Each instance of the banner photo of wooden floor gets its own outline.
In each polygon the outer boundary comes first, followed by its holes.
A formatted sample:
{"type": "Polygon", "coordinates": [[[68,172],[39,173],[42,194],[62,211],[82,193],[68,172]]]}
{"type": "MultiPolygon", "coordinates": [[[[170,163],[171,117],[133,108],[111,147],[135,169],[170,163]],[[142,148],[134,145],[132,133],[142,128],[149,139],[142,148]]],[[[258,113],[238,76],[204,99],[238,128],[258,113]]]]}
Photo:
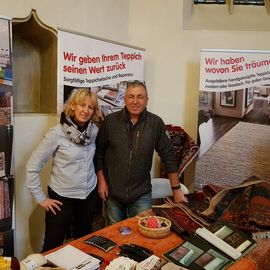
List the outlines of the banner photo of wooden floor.
{"type": "Polygon", "coordinates": [[[235,185],[239,184],[250,176],[256,176],[264,180],[270,180],[270,125],[265,125],[243,122],[239,122],[213,145],[196,163],[195,176],[195,190],[200,190],[204,184],[235,185]]]}

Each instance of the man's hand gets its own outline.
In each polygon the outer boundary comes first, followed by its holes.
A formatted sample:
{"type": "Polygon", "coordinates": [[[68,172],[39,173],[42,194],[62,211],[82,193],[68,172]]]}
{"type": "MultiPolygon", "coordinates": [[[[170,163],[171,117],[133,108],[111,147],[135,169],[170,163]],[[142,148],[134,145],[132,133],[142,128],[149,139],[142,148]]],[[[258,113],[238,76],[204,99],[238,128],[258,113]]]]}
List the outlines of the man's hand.
{"type": "Polygon", "coordinates": [[[48,198],[45,199],[45,200],[39,203],[46,211],[51,211],[55,216],[56,214],[56,210],[61,211],[60,205],[61,207],[62,203],[61,201],[60,203],[60,201],[48,198]]]}
{"type": "Polygon", "coordinates": [[[173,194],[174,202],[177,203],[184,202],[188,202],[187,198],[185,197],[183,191],[179,188],[180,189],[173,190],[173,194]]]}
{"type": "Polygon", "coordinates": [[[185,197],[180,185],[179,180],[178,172],[173,172],[175,173],[168,173],[168,178],[169,178],[173,193],[174,201],[176,203],[184,202],[188,202],[187,198],[185,197]]]}
{"type": "Polygon", "coordinates": [[[102,200],[107,201],[108,195],[108,187],[104,174],[102,170],[101,170],[97,172],[98,182],[98,193],[100,197],[102,200]]]}

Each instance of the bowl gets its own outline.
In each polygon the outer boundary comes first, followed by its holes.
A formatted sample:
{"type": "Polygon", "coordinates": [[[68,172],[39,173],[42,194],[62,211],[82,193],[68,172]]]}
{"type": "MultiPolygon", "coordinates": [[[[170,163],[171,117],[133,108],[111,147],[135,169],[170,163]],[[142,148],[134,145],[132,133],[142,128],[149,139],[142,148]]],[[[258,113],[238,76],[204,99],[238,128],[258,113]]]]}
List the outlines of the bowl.
{"type": "Polygon", "coordinates": [[[166,236],[170,233],[171,223],[171,221],[163,217],[159,216],[145,216],[147,217],[140,218],[138,222],[138,225],[140,233],[145,236],[151,238],[162,238],[166,236]],[[145,225],[150,217],[152,218],[153,217],[159,220],[162,226],[158,228],[149,228],[145,226],[145,225]]]}

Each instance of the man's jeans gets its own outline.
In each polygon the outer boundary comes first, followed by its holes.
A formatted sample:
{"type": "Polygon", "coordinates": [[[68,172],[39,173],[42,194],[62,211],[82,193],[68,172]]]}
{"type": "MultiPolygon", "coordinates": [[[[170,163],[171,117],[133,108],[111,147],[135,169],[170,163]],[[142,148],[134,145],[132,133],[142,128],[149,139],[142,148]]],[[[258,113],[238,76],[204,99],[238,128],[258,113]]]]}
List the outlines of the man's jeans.
{"type": "Polygon", "coordinates": [[[150,191],[149,193],[145,194],[139,198],[134,202],[130,203],[123,203],[115,201],[116,200],[108,199],[108,200],[106,204],[107,220],[109,225],[116,223],[129,217],[133,217],[137,215],[139,213],[151,208],[152,206],[152,196],[150,191]]]}

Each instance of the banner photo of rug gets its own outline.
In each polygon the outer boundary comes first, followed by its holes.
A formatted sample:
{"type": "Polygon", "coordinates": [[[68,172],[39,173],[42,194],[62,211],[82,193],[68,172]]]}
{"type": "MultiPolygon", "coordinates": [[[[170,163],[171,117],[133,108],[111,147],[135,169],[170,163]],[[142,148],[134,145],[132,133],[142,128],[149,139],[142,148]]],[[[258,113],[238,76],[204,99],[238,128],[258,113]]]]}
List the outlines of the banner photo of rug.
{"type": "Polygon", "coordinates": [[[96,93],[99,100],[99,104],[103,115],[116,111],[122,108],[124,104],[124,96],[128,82],[136,80],[144,81],[144,49],[123,44],[79,33],[67,31],[68,30],[58,29],[58,84],[57,107],[58,115],[61,112],[63,103],[68,97],[70,93],[74,88],[85,87],[96,93]]]}
{"type": "Polygon", "coordinates": [[[221,92],[232,91],[257,86],[265,85],[270,83],[270,51],[227,50],[210,50],[202,49],[201,52],[200,75],[200,91],[221,92]]]}
{"type": "Polygon", "coordinates": [[[240,122],[222,137],[196,162],[195,177],[195,189],[199,190],[202,188],[197,185],[213,184],[221,186],[227,185],[231,186],[238,185],[246,179],[252,176],[255,176],[262,180],[270,180],[270,126],[268,125],[255,124],[253,123],[240,122]]]}

